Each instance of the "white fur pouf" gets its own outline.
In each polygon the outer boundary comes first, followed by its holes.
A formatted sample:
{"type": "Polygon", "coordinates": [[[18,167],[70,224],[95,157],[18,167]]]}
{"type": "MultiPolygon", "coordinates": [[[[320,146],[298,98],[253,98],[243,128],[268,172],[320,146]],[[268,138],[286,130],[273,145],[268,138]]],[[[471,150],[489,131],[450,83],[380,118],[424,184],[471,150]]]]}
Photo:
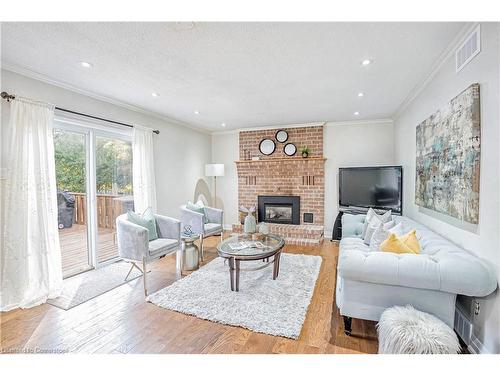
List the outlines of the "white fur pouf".
{"type": "Polygon", "coordinates": [[[379,341],[379,354],[455,354],[460,352],[460,345],[457,337],[454,331],[442,321],[430,314],[423,312],[417,310],[408,304],[406,307],[400,306],[396,306],[386,309],[383,313],[377,326],[379,341]]]}

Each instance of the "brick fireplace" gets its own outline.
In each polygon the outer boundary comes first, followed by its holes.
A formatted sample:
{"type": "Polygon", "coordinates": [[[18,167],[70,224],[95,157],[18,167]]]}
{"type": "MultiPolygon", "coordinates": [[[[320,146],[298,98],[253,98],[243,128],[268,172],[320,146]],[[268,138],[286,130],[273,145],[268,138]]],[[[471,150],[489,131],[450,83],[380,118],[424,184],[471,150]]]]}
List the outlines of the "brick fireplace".
{"type": "MultiPolygon", "coordinates": [[[[288,243],[299,244],[319,244],[323,237],[324,211],[324,173],[323,142],[323,125],[287,128],[283,128],[288,134],[288,140],[283,143],[278,142],[275,136],[278,129],[270,130],[242,131],[239,135],[240,160],[236,162],[238,174],[238,206],[254,206],[258,208],[259,199],[263,197],[273,197],[276,201],[274,205],[269,205],[268,214],[277,218],[269,225],[271,232],[284,236],[288,243]],[[298,218],[293,222],[281,222],[277,220],[292,213],[286,201],[287,197],[295,197],[298,202],[298,218]],[[267,156],[260,153],[259,148],[260,141],[271,138],[276,144],[276,148],[273,154],[267,156]],[[286,143],[293,143],[297,148],[297,153],[293,156],[287,156],[283,150],[286,143]],[[299,150],[302,146],[306,146],[310,149],[309,158],[303,158],[299,150]],[[260,160],[251,160],[257,156],[260,160]]],[[[262,221],[266,211],[261,207],[258,221],[262,221]]],[[[241,231],[241,225],[235,224],[232,230],[241,231]]]]}

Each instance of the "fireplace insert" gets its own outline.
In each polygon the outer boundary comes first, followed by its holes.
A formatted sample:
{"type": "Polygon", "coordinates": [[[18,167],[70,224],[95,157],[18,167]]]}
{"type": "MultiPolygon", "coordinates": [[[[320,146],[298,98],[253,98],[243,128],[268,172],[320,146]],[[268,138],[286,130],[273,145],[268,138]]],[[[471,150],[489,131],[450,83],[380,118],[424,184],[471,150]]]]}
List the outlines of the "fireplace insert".
{"type": "Polygon", "coordinates": [[[293,224],[300,224],[300,196],[258,196],[258,215],[259,221],[262,221],[270,223],[293,224]]]}

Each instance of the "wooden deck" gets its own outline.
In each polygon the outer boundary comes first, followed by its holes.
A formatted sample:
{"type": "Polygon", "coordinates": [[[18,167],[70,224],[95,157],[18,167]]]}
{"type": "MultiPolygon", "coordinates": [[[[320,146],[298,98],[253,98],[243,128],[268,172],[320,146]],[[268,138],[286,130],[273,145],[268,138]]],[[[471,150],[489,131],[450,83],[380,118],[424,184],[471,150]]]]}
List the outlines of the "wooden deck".
{"type": "MultiPolygon", "coordinates": [[[[63,276],[65,277],[90,269],[89,262],[89,254],[88,250],[86,225],[78,224],[73,224],[71,228],[67,228],[59,230],[60,243],[61,247],[62,263],[63,276]]],[[[99,228],[98,233],[98,242],[97,247],[98,261],[103,262],[116,257],[118,253],[115,236],[115,230],[107,228],[99,228]]]]}

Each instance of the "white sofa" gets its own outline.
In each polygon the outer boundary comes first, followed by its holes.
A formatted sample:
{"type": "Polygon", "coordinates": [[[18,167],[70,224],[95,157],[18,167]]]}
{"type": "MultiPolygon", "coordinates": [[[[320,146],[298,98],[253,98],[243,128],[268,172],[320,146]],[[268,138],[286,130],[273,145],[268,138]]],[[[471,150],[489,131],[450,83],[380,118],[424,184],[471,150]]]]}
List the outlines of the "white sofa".
{"type": "Polygon", "coordinates": [[[453,328],[456,298],[457,294],[479,297],[485,296],[495,291],[497,284],[495,273],[490,265],[484,261],[433,232],[428,228],[406,217],[398,216],[392,217],[397,223],[401,222],[405,231],[415,228],[422,248],[421,254],[399,254],[377,251],[371,252],[368,246],[364,244],[361,235],[365,215],[344,214],[342,218],[342,238],[339,245],[339,259],[337,269],[336,303],[344,320],[344,331],[349,336],[351,331],[351,318],[378,321],[382,313],[386,308],[397,305],[411,305],[417,309],[434,315],[453,328]]]}

